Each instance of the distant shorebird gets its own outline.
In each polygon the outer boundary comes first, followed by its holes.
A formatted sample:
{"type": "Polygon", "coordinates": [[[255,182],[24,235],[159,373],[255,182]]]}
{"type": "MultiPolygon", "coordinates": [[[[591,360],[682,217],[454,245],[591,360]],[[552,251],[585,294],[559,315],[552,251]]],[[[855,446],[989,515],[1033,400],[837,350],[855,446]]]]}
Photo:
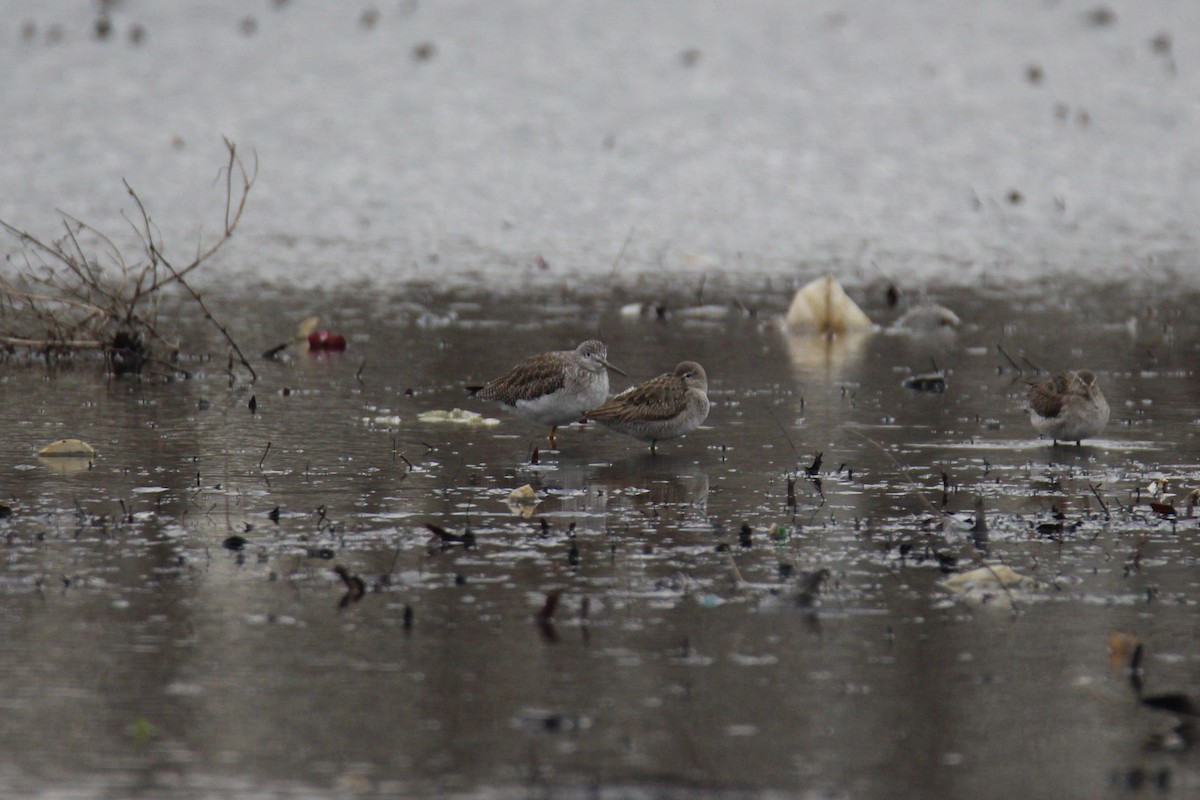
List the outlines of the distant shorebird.
{"type": "Polygon", "coordinates": [[[1060,440],[1069,441],[1074,440],[1078,446],[1082,439],[1095,437],[1104,429],[1109,419],[1110,409],[1104,395],[1097,384],[1095,375],[1090,369],[1060,373],[1040,383],[1032,385],[1028,393],[1028,407],[1033,426],[1040,434],[1051,437],[1055,445],[1060,440]]]}
{"type": "Polygon", "coordinates": [[[682,436],[696,429],[708,416],[710,405],[707,395],[708,381],[703,367],[696,362],[686,361],[680,363],[673,372],[660,375],[640,385],[622,392],[604,404],[587,412],[586,417],[627,435],[651,443],[651,453],[655,452],[656,441],[682,436]]]}
{"type": "Polygon", "coordinates": [[[505,374],[480,387],[467,387],[475,397],[498,402],[521,417],[541,425],[550,426],[550,447],[556,447],[555,433],[558,426],[582,419],[585,412],[607,400],[609,388],[607,369],[626,374],[608,362],[606,345],[598,340],[587,340],[572,350],[543,353],[527,358],[505,374]]]}

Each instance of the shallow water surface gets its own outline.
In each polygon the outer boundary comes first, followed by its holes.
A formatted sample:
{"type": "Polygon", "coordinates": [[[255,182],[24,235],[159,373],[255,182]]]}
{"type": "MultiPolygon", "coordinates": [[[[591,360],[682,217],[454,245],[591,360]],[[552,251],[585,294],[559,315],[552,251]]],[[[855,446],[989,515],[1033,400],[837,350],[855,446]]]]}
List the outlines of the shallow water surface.
{"type": "MultiPolygon", "coordinates": [[[[281,362],[254,361],[260,380],[230,385],[220,344],[185,313],[180,324],[191,341],[211,341],[213,355],[184,358],[192,380],[106,380],[88,363],[51,371],[11,359],[3,374],[5,557],[0,573],[4,714],[0,784],[7,794],[42,796],[882,797],[1117,796],[1160,781],[1185,793],[1200,784],[1194,752],[1154,747],[1174,717],[1138,704],[1124,653],[1109,659],[1109,634],[1125,631],[1144,643],[1144,693],[1196,692],[1197,539],[1181,498],[1198,483],[1195,322],[1182,312],[1194,299],[1056,288],[1029,295],[958,291],[939,298],[966,320],[957,336],[925,338],[879,332],[832,345],[780,330],[785,293],[744,285],[696,310],[690,294],[656,293],[673,311],[666,320],[621,314],[640,289],[554,290],[508,299],[410,288],[400,297],[309,296],[351,342],[345,354],[291,353],[281,362]],[[567,347],[594,335],[608,342],[611,360],[639,381],[690,357],[708,368],[713,409],[705,427],[657,450],[593,425],[563,428],[552,451],[543,431],[463,392],[529,352],[567,347]],[[1114,410],[1104,436],[1077,448],[1038,441],[1018,405],[1033,368],[1094,368],[1114,410]],[[984,564],[1008,566],[1038,583],[978,600],[954,595],[942,579],[984,564]],[[99,449],[93,464],[36,458],[37,447],[59,436],[80,436],[99,449]],[[418,413],[461,406],[501,420],[495,427],[420,423],[418,413]],[[1145,504],[1152,479],[1166,479],[1181,518],[1167,521],[1145,504]],[[901,382],[936,365],[947,377],[943,394],[913,392],[901,382]],[[508,492],[528,483],[541,501],[527,519],[507,505],[508,492]],[[474,535],[474,547],[440,544],[424,524],[474,535]],[[333,567],[362,578],[366,593],[355,601],[333,567]],[[989,516],[986,536],[970,530],[977,497],[989,516]],[[537,619],[549,593],[561,593],[553,616],[537,619]]],[[[252,312],[277,300],[269,291],[251,306],[236,298],[210,299],[233,319],[244,350],[259,352],[288,337],[290,325],[252,312]]],[[[892,320],[880,285],[855,293],[876,320],[892,320]]]]}
{"type": "MultiPolygon", "coordinates": [[[[163,297],[163,333],[184,343],[179,375],[111,380],[92,362],[47,366],[7,351],[0,362],[0,796],[46,798],[744,798],[948,798],[1193,796],[1200,787],[1194,728],[1178,726],[1200,689],[1196,626],[1198,534],[1185,497],[1200,485],[1196,299],[1200,76],[1189,36],[1200,24],[1193,0],[927,2],[532,2],[376,3],[0,0],[0,70],[8,77],[0,126],[0,219],[49,240],[63,233],[58,208],[95,226],[126,254],[138,249],[134,186],[168,257],[182,263],[222,225],[224,135],[259,172],[235,237],[190,280],[249,355],[267,351],[312,313],[350,340],[345,354],[290,353],[228,375],[229,349],[184,297],[163,297]],[[593,425],[564,428],[553,451],[543,431],[463,392],[531,353],[567,347],[597,336],[634,381],[694,359],[708,369],[713,410],[704,427],[657,450],[593,425]],[[827,342],[777,325],[794,288],[833,272],[883,327],[899,316],[884,292],[896,280],[903,304],[928,291],[965,320],[955,337],[875,333],[827,342]],[[1049,370],[1094,369],[1114,411],[1105,433],[1077,448],[1038,440],[1018,406],[1027,381],[1049,370]],[[38,448],[65,435],[93,443],[93,462],[38,459],[38,448]],[[499,419],[493,427],[422,423],[420,413],[460,407],[499,419]],[[904,380],[939,370],[946,392],[913,392],[904,380]],[[506,500],[525,485],[539,500],[525,517],[506,500]],[[986,585],[1010,568],[1025,580],[1004,590],[986,585]]],[[[14,237],[0,262],[5,280],[26,268],[14,237]]]]}

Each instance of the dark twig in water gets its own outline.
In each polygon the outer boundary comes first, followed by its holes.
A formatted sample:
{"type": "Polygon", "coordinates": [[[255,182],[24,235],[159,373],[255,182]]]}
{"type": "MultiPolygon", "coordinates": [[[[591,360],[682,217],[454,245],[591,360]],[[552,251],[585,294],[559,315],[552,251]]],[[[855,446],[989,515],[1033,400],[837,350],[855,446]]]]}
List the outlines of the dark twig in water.
{"type": "Polygon", "coordinates": [[[470,549],[474,547],[476,543],[475,535],[469,527],[465,529],[463,534],[459,535],[450,533],[441,527],[430,523],[425,523],[426,528],[439,537],[441,549],[444,550],[457,544],[463,545],[464,549],[470,549]]]}
{"type": "Polygon", "coordinates": [[[1089,488],[1098,501],[1105,515],[1105,520],[1111,520],[1111,515],[1105,502],[1099,492],[1099,488],[1103,485],[1094,485],[1089,483],[1089,488]]]}
{"type": "Polygon", "coordinates": [[[258,463],[258,467],[261,471],[264,462],[271,448],[271,443],[272,442],[268,441],[265,449],[263,454],[258,463]]]}
{"type": "Polygon", "coordinates": [[[355,374],[355,378],[358,383],[363,383],[362,376],[363,371],[366,363],[366,359],[364,358],[355,374]]]}
{"type": "Polygon", "coordinates": [[[800,460],[800,454],[790,437],[786,429],[774,411],[770,406],[762,405],[763,408],[773,420],[788,444],[798,464],[800,460]]]}
{"type": "Polygon", "coordinates": [[[1019,375],[1023,374],[1023,370],[1017,363],[1005,350],[1002,345],[998,344],[996,346],[998,351],[1009,363],[1017,372],[1019,375]]]}
{"type": "Polygon", "coordinates": [[[251,383],[256,382],[258,375],[224,324],[218,321],[213,315],[205,303],[201,295],[192,288],[190,284],[186,282],[178,271],[159,253],[159,258],[162,263],[177,279],[177,283],[185,289],[192,297],[202,312],[206,320],[210,322],[222,335],[236,354],[243,367],[251,374],[251,383]]]}
{"type": "Polygon", "coordinates": [[[342,580],[347,590],[339,602],[339,608],[344,608],[361,600],[366,593],[366,584],[359,576],[351,573],[344,566],[338,565],[332,569],[342,580]]]}
{"type": "Polygon", "coordinates": [[[944,513],[936,507],[926,496],[908,469],[902,466],[889,451],[878,442],[854,428],[845,428],[851,433],[860,437],[879,450],[891,461],[894,466],[902,472],[918,497],[922,501],[932,514],[939,517],[944,513]]]}
{"type": "Polygon", "coordinates": [[[823,456],[823,452],[818,452],[810,466],[804,468],[806,475],[811,478],[818,476],[822,465],[823,456]]]}

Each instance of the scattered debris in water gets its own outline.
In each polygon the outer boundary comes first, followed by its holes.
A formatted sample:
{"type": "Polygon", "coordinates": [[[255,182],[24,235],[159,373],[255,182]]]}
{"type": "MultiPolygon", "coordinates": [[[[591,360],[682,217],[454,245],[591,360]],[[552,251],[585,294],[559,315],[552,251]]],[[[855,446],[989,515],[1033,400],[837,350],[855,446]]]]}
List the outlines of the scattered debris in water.
{"type": "Polygon", "coordinates": [[[1020,603],[1028,603],[1040,597],[1036,593],[1044,588],[1043,584],[1035,579],[1021,575],[1005,564],[990,564],[967,571],[951,575],[942,581],[942,585],[954,595],[973,605],[1013,609],[1020,603]]]}

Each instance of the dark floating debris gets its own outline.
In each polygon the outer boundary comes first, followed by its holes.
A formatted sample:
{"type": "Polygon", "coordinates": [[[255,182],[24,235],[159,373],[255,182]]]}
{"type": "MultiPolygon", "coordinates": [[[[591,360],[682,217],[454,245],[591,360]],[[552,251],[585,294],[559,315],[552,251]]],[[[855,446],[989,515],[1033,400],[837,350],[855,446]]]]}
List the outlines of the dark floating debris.
{"type": "Polygon", "coordinates": [[[753,530],[748,523],[743,523],[739,533],[739,543],[744,548],[750,548],[752,545],[752,538],[753,530]]]}
{"type": "Polygon", "coordinates": [[[1150,501],[1148,504],[1151,510],[1165,519],[1175,519],[1179,516],[1176,509],[1172,504],[1150,501]]]}
{"type": "Polygon", "coordinates": [[[904,387],[919,392],[936,393],[940,394],[946,392],[946,383],[945,376],[941,373],[923,373],[906,378],[903,382],[904,387]]]}
{"type": "Polygon", "coordinates": [[[268,513],[268,518],[273,522],[278,525],[280,517],[280,508],[281,507],[277,506],[268,513]]]}
{"type": "Polygon", "coordinates": [[[149,355],[148,349],[141,335],[135,331],[123,331],[116,333],[105,349],[106,358],[114,375],[139,375],[149,355]]]}
{"type": "Polygon", "coordinates": [[[889,309],[893,309],[898,305],[900,298],[900,293],[894,283],[889,283],[885,296],[886,302],[889,309]]]}
{"type": "Polygon", "coordinates": [[[289,341],[275,346],[263,352],[261,356],[263,359],[270,360],[276,358],[288,348],[291,343],[289,341]]]}
{"type": "Polygon", "coordinates": [[[402,621],[403,629],[406,631],[411,631],[414,624],[415,614],[413,609],[410,604],[405,604],[403,612],[402,621]]]}
{"type": "Polygon", "coordinates": [[[823,457],[823,452],[818,452],[815,457],[811,465],[805,468],[805,472],[808,477],[816,477],[819,473],[821,468],[823,457]]]}
{"type": "Polygon", "coordinates": [[[309,558],[315,558],[323,560],[332,560],[336,554],[331,548],[310,548],[306,550],[306,556],[309,558]]]}
{"type": "Polygon", "coordinates": [[[572,732],[590,728],[592,723],[590,718],[576,714],[571,714],[538,709],[529,709],[521,712],[517,718],[517,722],[520,727],[529,731],[539,731],[554,734],[572,732]]]}
{"type": "Polygon", "coordinates": [[[451,533],[440,526],[429,523],[424,523],[425,527],[437,536],[440,545],[440,549],[444,550],[457,545],[461,545],[466,549],[470,549],[476,546],[476,538],[474,533],[467,527],[461,535],[451,533]]]}
{"type": "Polygon", "coordinates": [[[237,552],[242,550],[249,541],[244,537],[239,535],[231,535],[222,542],[222,546],[226,549],[237,552]]]}
{"type": "Polygon", "coordinates": [[[251,414],[255,414],[257,410],[257,403],[256,396],[252,395],[248,402],[248,408],[251,414]]]}
{"type": "Polygon", "coordinates": [[[333,568],[333,572],[338,575],[348,589],[339,602],[339,608],[344,608],[351,604],[359,602],[366,593],[366,583],[358,576],[351,573],[342,565],[338,565],[333,568]]]}

